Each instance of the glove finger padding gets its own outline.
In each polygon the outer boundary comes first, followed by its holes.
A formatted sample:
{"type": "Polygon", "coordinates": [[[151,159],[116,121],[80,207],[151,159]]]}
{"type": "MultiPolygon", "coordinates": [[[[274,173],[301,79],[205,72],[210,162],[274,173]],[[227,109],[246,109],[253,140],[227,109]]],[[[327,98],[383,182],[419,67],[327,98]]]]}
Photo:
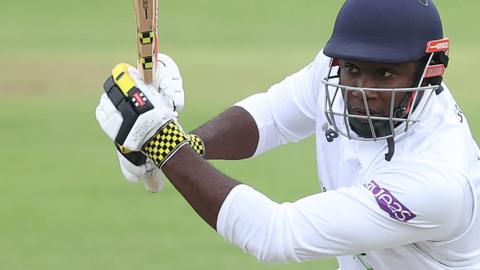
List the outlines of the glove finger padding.
{"type": "Polygon", "coordinates": [[[123,121],[122,115],[115,107],[112,103],[108,96],[104,93],[101,97],[99,104],[96,109],[96,118],[102,128],[107,135],[110,139],[115,140],[120,128],[120,126],[123,121]]]}
{"type": "Polygon", "coordinates": [[[138,166],[135,165],[130,162],[122,153],[117,150],[117,153],[119,160],[121,171],[125,179],[129,182],[134,183],[138,183],[142,176],[144,176],[146,173],[145,163],[138,166]]]}
{"type": "Polygon", "coordinates": [[[181,80],[179,81],[178,81],[171,77],[167,77],[163,79],[162,80],[160,84],[160,92],[168,96],[172,99],[174,105],[174,109],[177,113],[178,112],[182,111],[184,107],[184,92],[180,85],[182,84],[181,80]]]}
{"type": "Polygon", "coordinates": [[[143,153],[139,152],[131,152],[125,151],[122,146],[115,143],[116,151],[118,156],[121,170],[124,177],[128,182],[137,183],[142,178],[146,175],[147,171],[146,163],[147,159],[143,153]]]}
{"type": "Polygon", "coordinates": [[[153,83],[154,87],[172,98],[176,112],[182,111],[184,104],[184,95],[183,82],[179,68],[175,61],[169,56],[164,54],[158,54],[157,61],[158,61],[156,73],[155,72],[153,83]]]}
{"type": "Polygon", "coordinates": [[[125,179],[129,182],[133,183],[137,183],[142,179],[146,190],[150,192],[159,192],[163,190],[164,182],[164,176],[162,172],[149,160],[148,161],[146,157],[143,153],[139,152],[127,152],[119,145],[115,143],[116,151],[118,156],[120,165],[121,171],[125,179]]]}
{"type": "Polygon", "coordinates": [[[126,155],[117,150],[121,171],[125,179],[129,182],[134,183],[138,183],[142,178],[145,182],[149,181],[149,185],[145,184],[148,191],[153,192],[158,192],[163,189],[164,181],[164,175],[150,160],[146,160],[146,157],[142,153],[138,152],[133,152],[129,154],[133,154],[140,155],[144,158],[138,158],[137,161],[143,160],[143,163],[138,165],[132,163],[130,159],[126,157],[126,155]],[[155,186],[152,186],[152,183],[155,183],[155,186]]]}

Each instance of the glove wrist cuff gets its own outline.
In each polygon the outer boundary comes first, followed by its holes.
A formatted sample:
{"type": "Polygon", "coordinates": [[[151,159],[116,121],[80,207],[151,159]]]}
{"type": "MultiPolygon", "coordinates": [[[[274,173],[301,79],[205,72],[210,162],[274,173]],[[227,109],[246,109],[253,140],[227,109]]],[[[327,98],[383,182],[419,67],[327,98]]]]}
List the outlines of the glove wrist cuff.
{"type": "Polygon", "coordinates": [[[156,167],[160,168],[183,146],[190,143],[191,140],[189,135],[185,134],[182,128],[174,120],[170,120],[161,127],[160,128],[151,139],[150,139],[143,145],[142,150],[146,156],[152,160],[156,167]]]}
{"type": "Polygon", "coordinates": [[[190,138],[190,142],[189,143],[193,150],[198,154],[203,157],[205,157],[205,147],[203,142],[199,136],[194,134],[188,134],[186,135],[190,138]]]}

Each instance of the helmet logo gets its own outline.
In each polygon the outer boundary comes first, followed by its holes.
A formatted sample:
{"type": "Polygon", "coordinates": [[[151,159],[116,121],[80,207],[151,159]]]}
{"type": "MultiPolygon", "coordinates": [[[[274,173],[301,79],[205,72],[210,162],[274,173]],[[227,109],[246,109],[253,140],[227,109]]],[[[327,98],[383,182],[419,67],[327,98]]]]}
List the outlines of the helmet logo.
{"type": "Polygon", "coordinates": [[[422,5],[426,7],[429,6],[428,0],[418,0],[422,5]]]}

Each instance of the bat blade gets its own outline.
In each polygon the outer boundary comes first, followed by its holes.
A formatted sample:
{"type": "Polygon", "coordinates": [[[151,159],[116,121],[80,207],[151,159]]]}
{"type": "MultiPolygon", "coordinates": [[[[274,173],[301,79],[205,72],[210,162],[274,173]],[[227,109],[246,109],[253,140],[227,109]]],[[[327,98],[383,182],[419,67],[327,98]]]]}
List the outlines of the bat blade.
{"type": "Polygon", "coordinates": [[[152,83],[156,68],[157,63],[158,43],[157,23],[158,19],[158,0],[134,0],[137,29],[137,65],[146,83],[152,83]]]}
{"type": "MultiPolygon", "coordinates": [[[[151,84],[157,67],[158,39],[157,25],[158,23],[158,0],[134,0],[137,30],[137,66],[145,82],[151,84]]],[[[148,174],[143,180],[145,189],[150,192],[158,192],[162,190],[163,184],[163,173],[158,177],[154,177],[153,174],[148,174]]]]}

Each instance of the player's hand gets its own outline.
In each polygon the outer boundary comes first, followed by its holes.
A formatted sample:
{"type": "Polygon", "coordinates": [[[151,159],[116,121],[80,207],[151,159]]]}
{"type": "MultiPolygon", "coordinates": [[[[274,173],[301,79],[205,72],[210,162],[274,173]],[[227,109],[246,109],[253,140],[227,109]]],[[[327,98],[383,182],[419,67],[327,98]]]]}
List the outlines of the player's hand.
{"type": "Polygon", "coordinates": [[[111,76],[104,85],[105,92],[102,96],[96,111],[96,117],[105,133],[118,145],[121,152],[127,154],[133,151],[143,151],[157,167],[160,167],[182,146],[191,142],[190,136],[186,135],[176,121],[177,114],[174,110],[173,100],[163,92],[158,92],[154,86],[145,84],[136,69],[126,64],[119,64],[113,70],[111,76]]]}
{"type": "Polygon", "coordinates": [[[105,92],[102,96],[96,110],[96,117],[105,133],[115,142],[120,146],[122,152],[127,153],[134,151],[140,151],[143,145],[148,139],[152,137],[159,128],[168,121],[177,118],[177,113],[173,110],[174,106],[172,98],[163,93],[159,93],[152,85],[145,84],[140,75],[138,70],[126,64],[119,64],[112,70],[112,76],[108,78],[104,85],[105,92]]]}
{"type": "MultiPolygon", "coordinates": [[[[180,112],[184,106],[184,91],[182,78],[178,66],[172,58],[164,54],[158,54],[157,61],[157,69],[154,78],[153,86],[159,91],[169,96],[173,101],[175,111],[180,112]]],[[[137,183],[143,179],[152,178],[154,183],[163,183],[165,177],[164,176],[160,169],[156,168],[154,164],[146,158],[146,156],[141,152],[133,152],[126,154],[122,153],[117,145],[117,153],[122,174],[126,180],[133,183],[137,183]]]]}

